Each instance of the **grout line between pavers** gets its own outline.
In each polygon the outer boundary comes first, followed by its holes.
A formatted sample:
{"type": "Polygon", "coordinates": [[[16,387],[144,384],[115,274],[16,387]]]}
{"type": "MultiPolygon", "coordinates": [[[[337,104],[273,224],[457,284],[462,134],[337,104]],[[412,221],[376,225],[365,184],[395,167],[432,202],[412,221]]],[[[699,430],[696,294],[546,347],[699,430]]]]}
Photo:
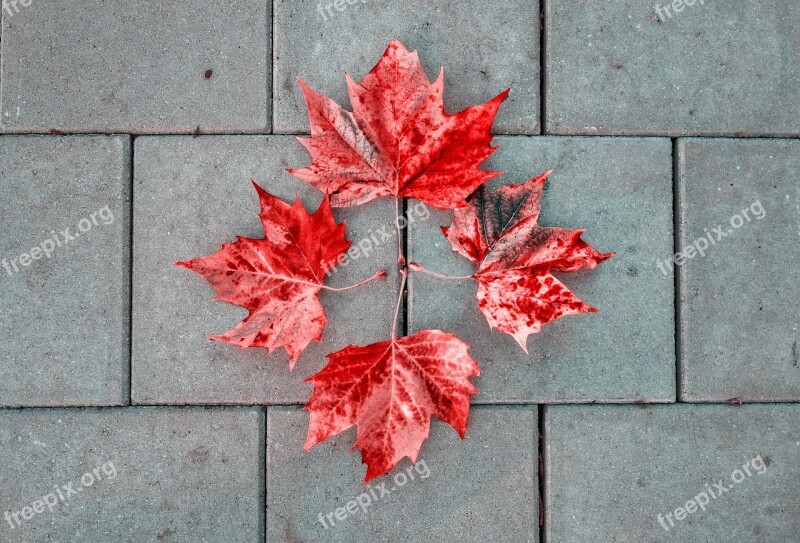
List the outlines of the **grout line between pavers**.
{"type": "Polygon", "coordinates": [[[2,9],[4,10],[0,10],[0,135],[2,135],[2,114],[3,82],[4,78],[2,77],[3,71],[3,51],[4,47],[3,36],[3,29],[4,21],[3,12],[6,10],[2,9]]]}
{"type": "Polygon", "coordinates": [[[128,293],[127,350],[127,368],[128,372],[127,391],[127,406],[132,406],[133,361],[133,291],[134,221],[134,174],[135,152],[135,142],[136,136],[130,135],[128,143],[129,147],[128,179],[129,183],[128,190],[129,205],[128,212],[128,289],[128,293]]]}
{"type": "MultiPolygon", "coordinates": [[[[682,290],[681,273],[676,265],[673,270],[674,288],[674,343],[675,365],[675,393],[676,403],[681,403],[682,376],[681,372],[682,364],[681,304],[682,296],[682,290]]],[[[672,138],[672,166],[673,198],[673,254],[679,254],[682,236],[681,219],[681,202],[680,193],[679,142],[678,138],[672,138]]]]}
{"type": "Polygon", "coordinates": [[[259,452],[258,459],[259,465],[257,471],[259,482],[259,501],[260,505],[259,514],[259,523],[260,539],[266,543],[267,539],[266,519],[267,497],[267,453],[268,419],[269,406],[265,406],[260,410],[259,421],[259,452]]]}
{"type": "Polygon", "coordinates": [[[14,407],[0,407],[0,414],[14,412],[36,411],[49,412],[57,411],[92,412],[137,411],[251,411],[258,410],[262,411],[267,407],[275,407],[277,406],[254,405],[212,405],[208,404],[202,405],[143,405],[135,404],[130,405],[88,406],[36,406],[14,407]]]}
{"type": "Polygon", "coordinates": [[[272,134],[276,133],[275,111],[277,91],[276,90],[276,51],[275,47],[276,37],[276,5],[277,0],[270,0],[271,18],[271,48],[269,61],[271,66],[270,99],[270,120],[269,129],[272,134]]]}
{"type": "Polygon", "coordinates": [[[271,47],[266,60],[270,68],[270,81],[268,81],[267,114],[267,124],[270,135],[275,133],[275,77],[276,72],[275,61],[275,39],[276,35],[275,26],[275,2],[278,0],[272,0],[270,3],[270,39],[271,47]]]}
{"type": "Polygon", "coordinates": [[[539,77],[540,81],[539,98],[540,119],[539,121],[540,129],[539,131],[540,135],[547,135],[546,110],[546,78],[547,74],[546,53],[546,4],[547,0],[540,0],[540,42],[539,46],[540,50],[540,72],[539,77]]]}
{"type": "Polygon", "coordinates": [[[545,513],[546,509],[545,498],[545,487],[546,469],[544,453],[545,447],[545,405],[541,404],[538,407],[538,416],[537,429],[538,435],[537,458],[538,463],[537,467],[538,479],[539,535],[539,542],[544,543],[546,538],[546,518],[545,513]]]}

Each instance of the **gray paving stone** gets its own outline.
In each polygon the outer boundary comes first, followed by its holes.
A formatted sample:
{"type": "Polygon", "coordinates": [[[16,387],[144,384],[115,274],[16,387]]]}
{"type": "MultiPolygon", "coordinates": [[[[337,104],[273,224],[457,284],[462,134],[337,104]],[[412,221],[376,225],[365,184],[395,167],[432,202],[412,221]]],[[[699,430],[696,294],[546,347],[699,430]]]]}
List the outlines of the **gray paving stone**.
{"type": "Polygon", "coordinates": [[[141,542],[146,541],[263,542],[261,449],[264,431],[263,413],[253,410],[158,409],[135,408],[120,410],[29,410],[0,412],[0,455],[4,460],[0,476],[0,504],[4,517],[0,529],[3,542],[63,541],[95,543],[141,542]],[[39,501],[45,501],[53,507],[43,507],[39,501]],[[71,494],[64,487],[70,487],[76,492],[71,494]]]}
{"type": "Polygon", "coordinates": [[[696,244],[679,268],[681,289],[681,398],[688,401],[723,401],[734,398],[750,401],[800,401],[800,368],[798,364],[798,324],[800,320],[800,243],[800,140],[770,140],[684,139],[678,144],[681,227],[680,248],[696,244]],[[695,251],[708,246],[704,256],[695,251]]]}
{"type": "MultiPolygon", "coordinates": [[[[472,345],[471,354],[481,366],[481,376],[475,381],[481,393],[473,399],[480,403],[508,402],[675,401],[674,277],[661,275],[655,264],[655,257],[672,252],[673,242],[671,147],[669,140],[622,138],[497,137],[500,148],[487,164],[487,169],[505,170],[507,174],[491,183],[520,183],[550,168],[557,168],[545,187],[540,225],[585,229],[584,238],[600,251],[618,253],[594,270],[561,274],[560,278],[584,301],[599,308],[599,313],[565,317],[551,323],[528,339],[529,356],[524,353],[511,336],[490,329],[476,302],[477,287],[474,281],[445,281],[417,273],[412,274],[409,319],[410,329],[439,328],[454,333],[472,345]]],[[[451,213],[437,213],[428,221],[413,224],[409,238],[410,259],[434,271],[451,275],[468,275],[474,271],[473,264],[454,252],[438,227],[451,224],[451,213]]]]}
{"type": "Polygon", "coordinates": [[[130,144],[128,137],[28,137],[0,136],[0,214],[3,224],[0,248],[0,406],[119,405],[128,401],[129,332],[130,144]]]}
{"type": "Polygon", "coordinates": [[[793,482],[800,480],[800,406],[694,406],[677,404],[668,406],[547,406],[545,420],[545,480],[546,540],[562,543],[594,541],[635,542],[711,542],[796,543],[800,528],[800,497],[793,482]],[[727,491],[714,486],[720,483],[727,491]]]}
{"type": "Polygon", "coordinates": [[[265,132],[270,125],[271,95],[270,85],[271,15],[266,1],[238,0],[223,2],[97,1],[65,0],[57,3],[29,2],[27,8],[17,1],[3,13],[2,46],[2,95],[0,99],[0,126],[7,132],[47,132],[55,130],[69,132],[192,133],[198,128],[204,133],[227,132],[265,132]]]}
{"type": "Polygon", "coordinates": [[[391,40],[400,40],[411,50],[417,49],[429,78],[435,78],[443,65],[445,72],[445,106],[448,113],[454,113],[470,105],[489,100],[509,86],[513,90],[500,109],[493,129],[498,133],[539,134],[539,0],[508,0],[501,2],[469,1],[450,7],[424,0],[406,0],[402,2],[343,0],[275,0],[274,87],[274,107],[273,128],[276,133],[307,133],[309,129],[305,103],[295,78],[300,75],[313,89],[334,99],[350,110],[346,92],[345,71],[358,81],[376,64],[391,40]]]}
{"type": "Polygon", "coordinates": [[[304,166],[309,160],[305,151],[293,136],[216,136],[198,137],[140,137],[135,141],[132,397],[137,403],[306,403],[313,386],[302,381],[325,366],[325,355],[351,343],[362,345],[389,338],[399,282],[396,275],[397,243],[393,225],[394,203],[384,198],[359,207],[334,212],[338,220],[347,220],[347,237],[357,243],[384,228],[391,235],[366,258],[359,258],[333,272],[327,284],[337,287],[351,285],[386,267],[390,277],[347,292],[321,292],[320,299],[330,320],[321,343],[311,342],[290,374],[285,350],[242,349],[206,338],[206,334],[226,332],[248,314],[243,308],[212,300],[214,291],[203,279],[188,270],[172,266],[174,262],[217,252],[221,243],[233,241],[237,235],[263,237],[257,197],[250,180],[257,180],[265,189],[289,202],[298,194],[308,210],[316,210],[322,194],[284,171],[288,167],[304,166]]]}
{"type": "Polygon", "coordinates": [[[430,439],[423,444],[416,467],[406,458],[389,474],[362,485],[365,468],[357,451],[349,451],[356,433],[351,429],[303,453],[302,449],[307,429],[308,414],[300,408],[269,407],[267,418],[267,540],[271,542],[321,541],[332,542],[374,541],[389,542],[505,542],[522,543],[538,541],[537,414],[535,407],[473,407],[466,438],[462,441],[451,427],[434,418],[430,439]],[[365,507],[356,509],[350,503],[360,499],[365,507]],[[381,487],[390,492],[382,496],[381,487]]]}
{"type": "Polygon", "coordinates": [[[550,0],[545,11],[546,47],[546,133],[568,134],[745,135],[796,135],[800,133],[800,3],[774,0],[755,2],[686,0],[647,2],[636,0],[614,0],[601,4],[585,0],[550,0]],[[671,6],[684,6],[678,13],[671,6]]]}

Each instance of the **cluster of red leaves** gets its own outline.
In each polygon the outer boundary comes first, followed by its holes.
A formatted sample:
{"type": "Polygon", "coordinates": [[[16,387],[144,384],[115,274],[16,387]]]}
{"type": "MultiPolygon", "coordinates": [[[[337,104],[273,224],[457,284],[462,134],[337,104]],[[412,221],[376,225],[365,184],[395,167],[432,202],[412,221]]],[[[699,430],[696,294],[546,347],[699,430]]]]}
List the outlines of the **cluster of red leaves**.
{"type": "MultiPolygon", "coordinates": [[[[291,368],[311,340],[319,340],[328,321],[317,295],[326,286],[322,283],[329,267],[351,244],[345,237],[345,225],[335,223],[330,206],[354,206],[382,196],[415,198],[436,208],[455,211],[452,226],[443,230],[454,249],[477,265],[472,279],[478,282],[478,306],[491,326],[512,335],[526,351],[526,338],[546,323],[563,315],[597,311],[577,298],[550,272],[592,268],[612,254],[600,254],[581,239],[581,231],[538,226],[542,188],[549,172],[520,185],[507,185],[490,192],[485,183],[502,173],[484,171],[479,166],[492,152],[490,127],[508,89],[490,101],[449,116],[443,108],[443,73],[431,84],[415,52],[408,52],[400,42],[392,42],[377,65],[359,84],[347,77],[352,113],[301,83],[311,121],[311,136],[300,140],[312,157],[311,166],[289,171],[327,195],[313,216],[297,201],[290,206],[258,187],[264,239],[238,238],[213,255],[176,263],[200,274],[216,289],[218,299],[247,308],[250,314],[234,329],[212,338],[245,347],[286,348],[291,368]]],[[[310,379],[315,389],[306,407],[311,413],[305,449],[356,425],[358,447],[368,468],[364,482],[389,471],[405,456],[415,462],[421,445],[428,436],[432,414],[453,426],[463,438],[466,430],[471,396],[477,392],[469,378],[479,375],[478,365],[468,354],[469,346],[454,335],[438,330],[424,330],[407,337],[396,337],[394,326],[389,340],[365,346],[350,346],[328,355],[329,364],[310,379]]],[[[402,268],[401,297],[408,270],[402,268]]],[[[383,270],[364,282],[387,276],[383,270]]],[[[424,269],[412,262],[410,270],[424,269]]]]}

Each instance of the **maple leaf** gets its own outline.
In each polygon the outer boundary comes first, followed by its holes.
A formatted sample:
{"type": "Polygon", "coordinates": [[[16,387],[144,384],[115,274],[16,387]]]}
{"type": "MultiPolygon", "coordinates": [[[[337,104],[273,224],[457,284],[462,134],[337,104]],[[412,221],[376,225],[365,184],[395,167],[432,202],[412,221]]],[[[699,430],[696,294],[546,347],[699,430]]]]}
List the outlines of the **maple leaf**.
{"type": "Polygon", "coordinates": [[[470,397],[478,391],[468,379],[479,374],[477,363],[468,355],[469,346],[455,336],[439,330],[423,330],[412,335],[362,346],[351,345],[328,356],[330,363],[318,373],[306,380],[314,384],[314,391],[306,407],[310,412],[310,421],[305,450],[326,439],[353,426],[357,425],[357,439],[353,447],[361,450],[362,460],[368,467],[364,482],[388,472],[406,455],[415,463],[422,442],[428,437],[431,414],[452,425],[463,439],[467,427],[470,397]]]}
{"type": "Polygon", "coordinates": [[[253,181],[261,206],[260,216],[265,234],[264,239],[238,238],[235,242],[222,244],[221,250],[211,255],[174,263],[197,272],[216,289],[215,299],[248,308],[249,315],[232,330],[220,335],[209,335],[213,339],[237,345],[241,347],[264,347],[271,351],[283,347],[289,356],[290,370],[311,340],[319,340],[328,321],[318,297],[326,272],[349,247],[351,242],[345,238],[345,223],[335,223],[329,201],[325,197],[315,214],[309,214],[297,198],[292,206],[265,191],[253,181]]]}
{"type": "Polygon", "coordinates": [[[299,139],[312,157],[312,164],[306,168],[288,170],[294,175],[329,195],[334,206],[357,205],[381,196],[414,197],[440,210],[466,206],[466,197],[482,184],[502,173],[480,170],[480,164],[497,149],[489,144],[492,138],[490,129],[500,104],[508,94],[508,89],[487,103],[470,107],[453,115],[445,113],[443,102],[443,70],[433,84],[429,81],[421,65],[416,51],[410,53],[398,40],[390,43],[380,61],[359,84],[347,77],[349,95],[353,112],[346,111],[332,100],[312,90],[298,77],[307,105],[311,127],[311,137],[299,139]]]}
{"type": "MultiPolygon", "coordinates": [[[[526,353],[529,334],[538,332],[544,324],[564,315],[593,312],[598,310],[583,302],[550,272],[555,271],[573,272],[582,269],[591,269],[615,253],[601,254],[580,238],[583,231],[538,226],[542,189],[552,170],[521,184],[502,186],[493,191],[482,185],[469,200],[469,207],[455,210],[453,222],[449,228],[442,228],[453,249],[474,262],[478,271],[472,276],[478,283],[478,306],[491,327],[512,335],[526,353]]],[[[427,271],[416,263],[411,264],[412,269],[427,271]]]]}

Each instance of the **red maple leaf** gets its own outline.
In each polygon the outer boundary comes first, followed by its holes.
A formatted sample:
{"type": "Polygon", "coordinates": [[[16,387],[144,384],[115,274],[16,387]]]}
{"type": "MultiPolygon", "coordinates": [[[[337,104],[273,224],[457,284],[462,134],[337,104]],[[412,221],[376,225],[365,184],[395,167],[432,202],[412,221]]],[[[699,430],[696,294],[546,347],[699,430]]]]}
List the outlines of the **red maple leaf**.
{"type": "MultiPolygon", "coordinates": [[[[478,306],[491,326],[511,335],[527,353],[526,341],[529,334],[538,332],[542,325],[564,315],[598,311],[597,309],[581,301],[568,288],[552,275],[552,271],[572,272],[582,269],[591,269],[615,253],[601,254],[581,239],[582,231],[538,226],[542,189],[550,171],[519,185],[505,185],[492,192],[484,186],[480,187],[469,201],[469,207],[455,210],[452,227],[442,229],[455,251],[472,260],[478,268],[473,277],[478,283],[478,306]]],[[[417,264],[412,263],[412,269],[427,271],[417,264]]]]}
{"type": "Polygon", "coordinates": [[[265,234],[263,239],[238,238],[235,242],[222,244],[221,250],[211,255],[174,263],[197,272],[217,290],[215,298],[249,309],[249,315],[233,329],[223,334],[208,337],[243,347],[263,347],[272,350],[283,347],[289,355],[290,370],[311,340],[320,340],[328,320],[318,298],[326,272],[352,243],[345,238],[345,224],[336,224],[329,201],[325,197],[315,214],[309,215],[298,198],[291,206],[254,184],[261,204],[260,216],[265,234]]]}
{"type": "Polygon", "coordinates": [[[310,167],[289,170],[292,174],[330,195],[333,206],[350,206],[360,204],[381,196],[413,197],[441,210],[466,206],[465,198],[481,185],[501,173],[480,170],[480,164],[497,149],[491,146],[491,126],[500,104],[508,94],[508,89],[487,103],[470,107],[453,115],[445,113],[443,102],[443,71],[434,83],[430,83],[421,65],[416,51],[410,52],[398,41],[390,43],[380,61],[359,84],[347,77],[352,114],[330,99],[313,91],[298,77],[309,112],[311,136],[300,140],[313,158],[310,167]]]}
{"type": "Polygon", "coordinates": [[[368,467],[364,482],[388,472],[406,455],[415,463],[422,442],[428,437],[431,414],[453,426],[463,439],[467,427],[470,397],[478,391],[468,379],[479,374],[477,363],[468,355],[469,346],[453,335],[437,330],[424,330],[412,335],[362,346],[351,345],[337,352],[327,355],[330,361],[321,371],[307,380],[314,384],[314,391],[306,407],[310,412],[310,423],[305,447],[306,451],[316,444],[357,424],[357,439],[353,447],[361,450],[362,460],[368,467]]]}

